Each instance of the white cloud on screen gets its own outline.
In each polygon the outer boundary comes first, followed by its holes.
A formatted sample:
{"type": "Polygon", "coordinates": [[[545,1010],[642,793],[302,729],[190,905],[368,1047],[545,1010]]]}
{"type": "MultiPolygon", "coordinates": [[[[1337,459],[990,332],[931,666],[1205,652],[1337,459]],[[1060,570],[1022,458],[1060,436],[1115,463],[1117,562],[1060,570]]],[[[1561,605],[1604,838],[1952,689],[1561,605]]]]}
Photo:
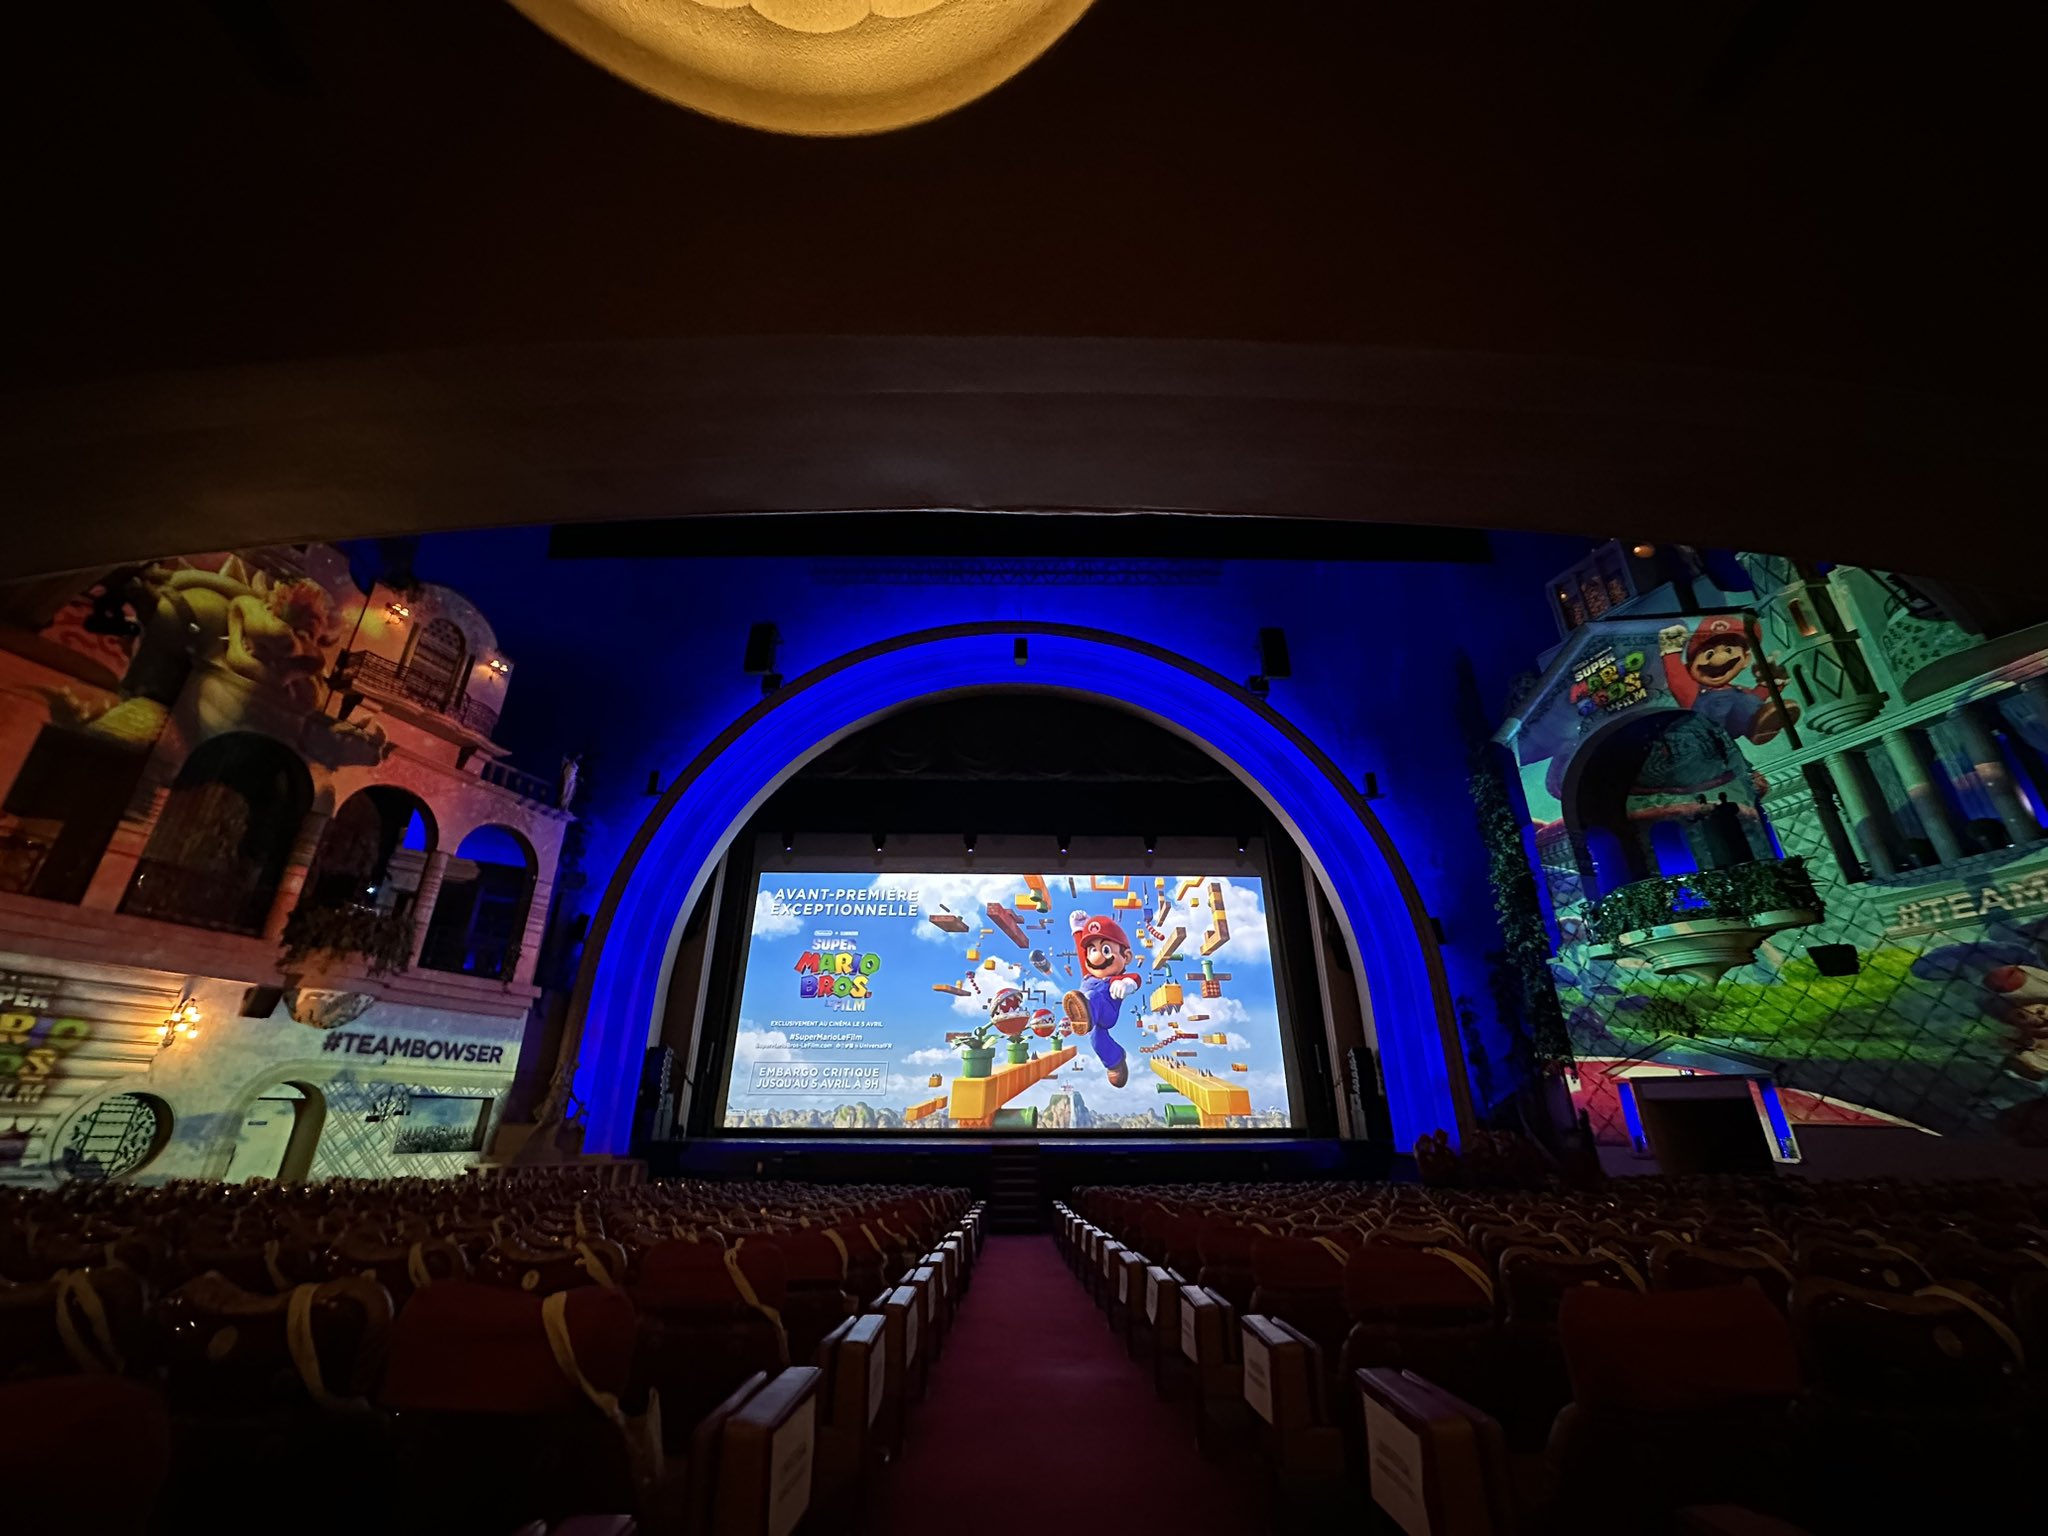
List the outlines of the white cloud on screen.
{"type": "Polygon", "coordinates": [[[787,936],[798,931],[802,922],[788,911],[776,912],[772,893],[765,889],[757,892],[752,929],[752,936],[756,939],[787,936]]]}
{"type": "MultiPolygon", "coordinates": [[[[1230,939],[1210,957],[1219,971],[1230,971],[1232,964],[1270,964],[1269,933],[1261,892],[1225,877],[1216,877],[1220,884],[1230,939]]],[[[1211,925],[1208,881],[1190,893],[1189,902],[1175,908],[1172,921],[1188,926],[1189,938],[1183,950],[1192,963],[1200,961],[1200,941],[1211,925]]]]}
{"type": "MultiPolygon", "coordinates": [[[[922,918],[914,927],[915,936],[928,942],[947,944],[974,942],[980,928],[990,926],[985,915],[985,905],[997,901],[1014,910],[1018,894],[1024,889],[1020,875],[1009,873],[987,874],[967,873],[916,876],[922,918]],[[943,906],[970,926],[965,934],[950,933],[927,920],[943,906]]],[[[876,889],[897,887],[908,883],[904,875],[879,876],[874,884],[876,889]]],[[[989,941],[1011,950],[1015,946],[1000,932],[987,936],[989,941]]]]}
{"type": "Polygon", "coordinates": [[[982,990],[978,995],[971,990],[968,996],[951,998],[952,1011],[964,1017],[978,1020],[988,1017],[989,1005],[997,991],[1003,986],[1019,984],[1024,974],[1021,966],[998,958],[994,969],[980,968],[973,973],[982,990]]]}

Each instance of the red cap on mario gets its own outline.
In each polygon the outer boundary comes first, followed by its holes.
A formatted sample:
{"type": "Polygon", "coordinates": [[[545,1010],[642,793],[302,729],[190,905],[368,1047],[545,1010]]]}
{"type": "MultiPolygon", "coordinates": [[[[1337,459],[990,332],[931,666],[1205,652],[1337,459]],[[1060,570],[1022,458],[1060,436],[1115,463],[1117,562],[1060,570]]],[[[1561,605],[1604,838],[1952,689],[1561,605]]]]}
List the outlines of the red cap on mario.
{"type": "Polygon", "coordinates": [[[1703,650],[1716,645],[1736,645],[1748,649],[1752,642],[1742,618],[1732,615],[1715,615],[1703,620],[1690,639],[1686,652],[1687,663],[1696,659],[1703,650]]]}
{"type": "Polygon", "coordinates": [[[1081,918],[1081,914],[1075,913],[1070,916],[1077,951],[1092,939],[1106,939],[1130,951],[1131,945],[1128,936],[1118,923],[1108,916],[1096,915],[1081,918]]]}

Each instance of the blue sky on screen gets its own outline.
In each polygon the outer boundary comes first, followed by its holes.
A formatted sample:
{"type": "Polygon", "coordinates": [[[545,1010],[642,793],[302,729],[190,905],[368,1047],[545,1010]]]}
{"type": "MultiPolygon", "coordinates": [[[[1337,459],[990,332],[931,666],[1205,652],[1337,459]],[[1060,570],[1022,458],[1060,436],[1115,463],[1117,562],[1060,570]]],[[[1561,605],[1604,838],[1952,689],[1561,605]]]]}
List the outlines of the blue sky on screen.
{"type": "MultiPolygon", "coordinates": [[[[1090,1039],[1078,1038],[1075,1062],[1008,1102],[1011,1108],[1045,1108],[1059,1091],[1076,1090],[1096,1117],[1153,1116],[1180,1097],[1161,1093],[1148,1060],[1194,1050],[1182,1063],[1199,1065],[1248,1088],[1255,1116],[1275,1110],[1292,1121],[1262,883],[1256,876],[1191,868],[1126,875],[1046,874],[1047,911],[1031,911],[1022,900],[1030,888],[1023,873],[768,873],[758,883],[727,1101],[728,1124],[751,1112],[825,1109],[857,1101],[897,1111],[946,1093],[961,1070],[960,1051],[945,1038],[982,1022],[998,989],[1012,985],[1026,991],[1028,1008],[1061,1012],[1061,997],[1075,982],[1070,913],[1113,916],[1130,937],[1144,986],[1124,1003],[1113,1035],[1130,1057],[1128,1085],[1113,1089],[1090,1039]],[[803,955],[849,953],[857,976],[867,955],[866,997],[801,997],[803,955]],[[1147,1055],[1169,1019],[1149,1008],[1155,990],[1170,976],[1184,983],[1178,1029],[1228,1038],[1220,1045],[1178,1039],[1147,1055]],[[1221,892],[1230,937],[1209,957],[1216,972],[1229,974],[1221,998],[1200,998],[1201,942],[1212,926],[1211,883],[1221,892]],[[1188,930],[1173,960],[1158,970],[1138,934],[1164,897],[1170,907],[1159,931],[1188,930]],[[993,903],[1015,914],[1027,942],[1020,945],[986,914],[993,903]],[[819,1079],[811,1067],[837,1069],[827,1092],[803,1091],[819,1079]],[[1126,894],[1142,899],[1143,909],[1113,907],[1126,894]],[[966,987],[966,996],[933,988],[966,987]]],[[[1030,1035],[1034,1052],[1052,1044],[1030,1035]]]]}

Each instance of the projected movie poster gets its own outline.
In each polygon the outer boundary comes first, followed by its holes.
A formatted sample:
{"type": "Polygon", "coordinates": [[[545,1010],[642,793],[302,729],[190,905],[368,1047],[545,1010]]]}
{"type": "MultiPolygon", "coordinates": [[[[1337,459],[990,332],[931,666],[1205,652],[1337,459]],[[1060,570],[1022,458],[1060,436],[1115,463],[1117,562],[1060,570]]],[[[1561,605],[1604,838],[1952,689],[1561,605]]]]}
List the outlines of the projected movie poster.
{"type": "Polygon", "coordinates": [[[730,1129],[1034,1131],[1188,1131],[1290,1127],[1294,1124],[1261,879],[1192,869],[1176,874],[769,874],[759,880],[723,1122],[730,1129]]]}

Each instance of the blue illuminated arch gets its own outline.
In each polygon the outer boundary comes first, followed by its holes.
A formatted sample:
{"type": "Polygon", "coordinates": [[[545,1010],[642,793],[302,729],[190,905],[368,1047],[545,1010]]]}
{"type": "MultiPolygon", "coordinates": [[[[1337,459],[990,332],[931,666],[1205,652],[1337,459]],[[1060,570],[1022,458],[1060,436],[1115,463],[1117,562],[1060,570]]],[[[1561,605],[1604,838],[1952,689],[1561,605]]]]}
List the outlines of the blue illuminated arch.
{"type": "Polygon", "coordinates": [[[1390,838],[1362,797],[1314,744],[1262,701],[1209,669],[1142,640],[1074,626],[1016,623],[963,625],[910,633],[860,650],[805,673],[743,715],[685,769],[635,835],[595,916],[572,1003],[565,1051],[577,1053],[577,1092],[588,1107],[587,1151],[625,1153],[645,1050],[663,1009],[682,924],[731,840],[780,784],[833,742],[889,713],[940,695],[1024,684],[1121,706],[1199,745],[1244,780],[1294,837],[1333,901],[1357,975],[1365,979],[1397,1147],[1437,1128],[1465,1128],[1471,1111],[1449,990],[1425,907],[1390,838]],[[1011,648],[1014,637],[1030,636],[1028,671],[1020,675],[1011,648]],[[1098,688],[1111,675],[1126,698],[1105,698],[1098,688]]]}

